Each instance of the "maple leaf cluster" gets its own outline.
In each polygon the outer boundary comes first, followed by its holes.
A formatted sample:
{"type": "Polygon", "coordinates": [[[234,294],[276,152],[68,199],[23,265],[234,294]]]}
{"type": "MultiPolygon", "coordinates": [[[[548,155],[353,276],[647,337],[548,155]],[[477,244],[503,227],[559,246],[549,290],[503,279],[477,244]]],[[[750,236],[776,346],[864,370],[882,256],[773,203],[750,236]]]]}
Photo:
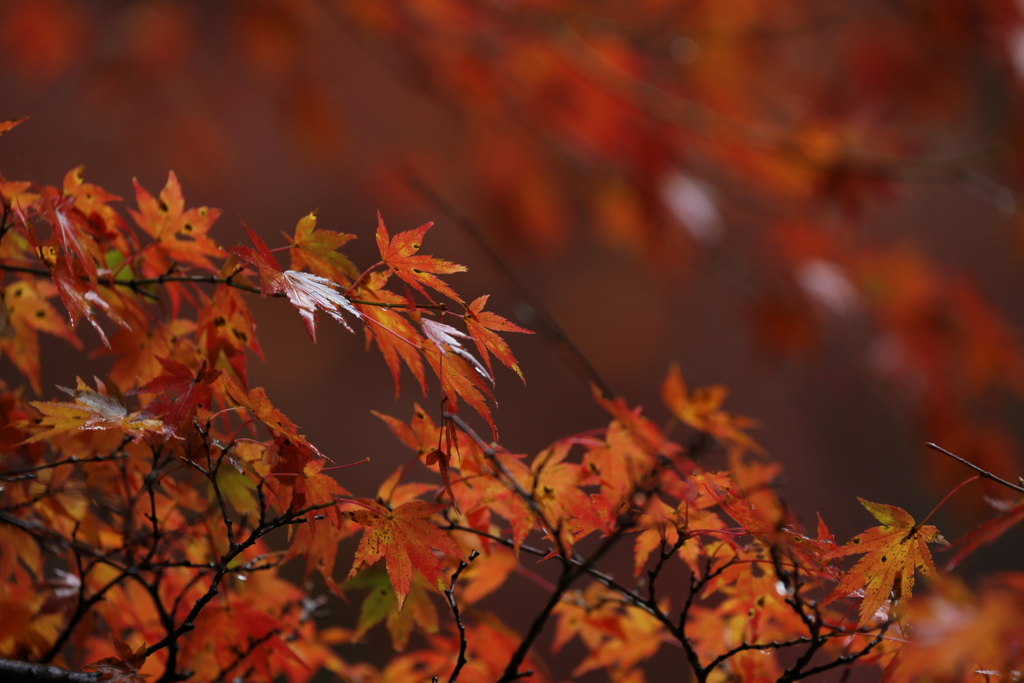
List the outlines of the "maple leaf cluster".
{"type": "MultiPolygon", "coordinates": [[[[421,252],[429,225],[391,235],[379,215],[375,234],[381,260],[360,271],[339,251],[353,236],[318,228],[314,213],[300,219],[288,244],[273,250],[248,226],[249,244],[223,248],[211,236],[218,210],[187,207],[175,174],[155,198],[137,183],[133,227],[114,206],[120,199],[85,180],[79,167],[57,188],[1,178],[0,269],[4,274],[0,347],[35,393],[40,393],[40,331],[83,349],[77,326],[85,319],[113,361],[110,375],[61,389],[69,400],[27,400],[25,389],[0,389],[0,670],[12,659],[96,673],[103,681],[307,681],[320,668],[360,683],[410,683],[435,678],[474,683],[553,679],[536,646],[551,623],[554,652],[577,638],[585,651],[572,675],[601,670],[614,682],[643,683],[644,663],[668,643],[698,681],[792,681],[858,666],[881,668],[891,680],[1018,675],[1024,627],[1024,583],[1018,573],[1003,574],[973,593],[947,574],[954,564],[1022,519],[1020,501],[959,543],[954,558],[940,571],[929,544],[946,543],[937,528],[892,505],[860,501],[880,524],[839,545],[821,519],[812,533],[801,525],[779,492],[779,468],[749,434],[753,420],[724,411],[725,387],[688,388],[679,367],[671,367],[662,387],[665,429],[622,398],[594,389],[594,400],[609,415],[606,425],[558,440],[532,457],[502,447],[491,411],[495,359],[523,377],[503,333],[528,331],[486,309],[487,295],[467,303],[442,277],[465,268],[421,252]],[[314,342],[320,313],[362,333],[380,351],[398,389],[403,366],[426,393],[429,366],[441,390],[436,413],[417,405],[408,420],[376,414],[410,454],[371,498],[351,495],[336,465],[247,378],[248,353],[263,357],[245,295],[287,299],[314,342]],[[543,602],[522,634],[479,605],[515,573],[531,579],[543,592],[543,602]],[[383,667],[341,657],[333,646],[363,642],[383,622],[396,653],[383,667]],[[364,592],[353,629],[318,624],[331,597],[364,592]],[[327,595],[316,595],[284,578],[280,567],[298,557],[305,561],[304,587],[318,573],[327,595]],[[632,556],[633,575],[615,576],[602,563],[616,551],[632,556]],[[359,537],[347,575],[337,565],[341,540],[359,537]],[[463,402],[475,410],[490,432],[483,438],[460,413],[463,402]],[[529,569],[537,561],[557,567],[554,582],[529,569]],[[930,584],[924,599],[913,594],[919,576],[930,584]],[[289,251],[289,269],[274,254],[289,251]],[[464,330],[444,322],[461,317],[464,330]]],[[[1024,494],[1023,489],[965,461],[982,476],[1024,494]]]]}

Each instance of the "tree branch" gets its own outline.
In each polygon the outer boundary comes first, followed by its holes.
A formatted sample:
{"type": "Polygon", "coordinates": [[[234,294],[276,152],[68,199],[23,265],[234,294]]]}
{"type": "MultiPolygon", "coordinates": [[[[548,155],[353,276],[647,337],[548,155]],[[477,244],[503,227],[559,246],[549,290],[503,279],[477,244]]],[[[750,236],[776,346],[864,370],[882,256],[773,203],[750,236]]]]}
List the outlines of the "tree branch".
{"type": "MultiPolygon", "coordinates": [[[[465,630],[454,594],[456,583],[459,577],[468,564],[460,561],[459,566],[452,576],[450,586],[444,593],[447,601],[452,611],[459,634],[460,642],[459,652],[456,664],[450,677],[448,683],[456,683],[459,674],[467,662],[466,653],[468,644],[465,630]]],[[[479,556],[479,552],[474,549],[469,556],[470,563],[479,556]]]]}
{"type": "Polygon", "coordinates": [[[46,664],[24,662],[6,659],[0,659],[0,678],[7,683],[97,683],[100,679],[100,674],[95,672],[74,672],[46,664]]]}
{"type": "Polygon", "coordinates": [[[1024,487],[1013,484],[975,465],[969,461],[948,451],[933,443],[929,442],[925,444],[928,448],[938,451],[963,464],[978,473],[981,477],[1000,484],[1018,493],[1024,494],[1024,487]]]}

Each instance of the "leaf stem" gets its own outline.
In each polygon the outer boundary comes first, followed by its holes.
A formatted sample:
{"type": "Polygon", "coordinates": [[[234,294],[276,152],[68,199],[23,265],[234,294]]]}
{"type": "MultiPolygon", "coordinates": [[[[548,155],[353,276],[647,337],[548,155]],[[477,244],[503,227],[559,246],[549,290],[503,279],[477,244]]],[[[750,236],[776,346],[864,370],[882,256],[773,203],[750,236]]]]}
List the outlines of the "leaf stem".
{"type": "Polygon", "coordinates": [[[958,491],[967,484],[983,478],[980,474],[969,478],[962,482],[946,495],[925,518],[921,522],[916,525],[918,529],[925,525],[942,506],[958,491]]]}

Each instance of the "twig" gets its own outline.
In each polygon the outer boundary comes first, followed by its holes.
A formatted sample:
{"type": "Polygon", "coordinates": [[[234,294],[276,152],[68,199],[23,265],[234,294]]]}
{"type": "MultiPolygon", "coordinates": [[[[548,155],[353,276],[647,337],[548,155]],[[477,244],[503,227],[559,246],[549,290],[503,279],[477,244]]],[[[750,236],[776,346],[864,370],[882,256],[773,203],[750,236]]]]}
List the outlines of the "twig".
{"type": "Polygon", "coordinates": [[[1000,484],[1018,493],[1024,494],[1024,487],[1013,484],[981,468],[967,460],[948,451],[933,443],[929,442],[925,444],[927,447],[940,452],[946,455],[977,472],[982,477],[1000,484]]]}
{"type": "Polygon", "coordinates": [[[629,527],[628,523],[620,526],[602,542],[600,546],[585,560],[578,564],[567,564],[556,587],[541,611],[535,617],[530,627],[497,683],[507,683],[531,675],[532,671],[521,672],[519,669],[533,643],[539,636],[549,616],[562,599],[563,595],[573,581],[586,572],[587,568],[593,565],[607,552],[629,527]]]}
{"type": "Polygon", "coordinates": [[[107,462],[114,460],[126,458],[128,454],[122,453],[117,453],[110,455],[100,455],[89,458],[79,458],[75,456],[62,460],[31,467],[26,467],[10,470],[0,474],[0,480],[7,481],[12,481],[23,478],[29,478],[37,472],[66,465],[85,464],[100,462],[107,462]]]}
{"type": "MultiPolygon", "coordinates": [[[[245,540],[235,545],[223,556],[206,592],[198,598],[180,625],[161,640],[147,648],[146,653],[147,657],[159,650],[168,647],[182,636],[195,628],[194,621],[206,605],[219,593],[218,586],[228,571],[231,561],[245,550],[255,544],[257,540],[271,531],[291,524],[304,522],[303,516],[310,512],[337,504],[333,501],[290,512],[254,529],[245,540]]],[[[180,674],[168,667],[157,683],[172,683],[183,679],[180,674]]]]}
{"type": "MultiPolygon", "coordinates": [[[[211,284],[226,285],[250,293],[260,294],[262,289],[237,282],[232,277],[225,277],[213,275],[172,275],[166,274],[155,277],[149,278],[138,278],[100,282],[105,287],[125,287],[139,292],[141,287],[157,284],[176,283],[211,284]]],[[[0,270],[11,272],[30,274],[42,277],[52,277],[48,269],[0,263],[0,270]]],[[[383,308],[410,308],[408,303],[391,303],[358,299],[349,299],[350,303],[383,308]]],[[[416,304],[416,308],[442,311],[446,310],[446,304],[416,304]]],[[[283,298],[287,296],[284,292],[278,292],[269,296],[277,298],[283,298]]]]}
{"type": "MultiPolygon", "coordinates": [[[[444,593],[448,603],[452,611],[459,634],[460,643],[457,661],[450,677],[448,683],[456,683],[459,673],[467,662],[466,653],[468,644],[465,630],[454,594],[456,583],[463,570],[468,566],[467,562],[461,562],[452,576],[450,586],[444,593]]],[[[479,552],[474,549],[469,556],[469,563],[479,557],[479,552]]]]}

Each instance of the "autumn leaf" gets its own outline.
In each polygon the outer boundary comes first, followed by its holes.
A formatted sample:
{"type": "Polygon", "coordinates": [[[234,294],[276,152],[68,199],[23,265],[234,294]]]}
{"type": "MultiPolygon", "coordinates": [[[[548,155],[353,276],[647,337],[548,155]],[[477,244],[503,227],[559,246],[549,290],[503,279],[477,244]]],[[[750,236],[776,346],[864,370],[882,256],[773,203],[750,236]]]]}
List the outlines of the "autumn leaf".
{"type": "Polygon", "coordinates": [[[142,683],[151,675],[137,673],[147,658],[146,654],[147,647],[145,643],[141,644],[137,651],[133,652],[126,643],[115,637],[113,640],[118,657],[110,657],[85,665],[83,671],[97,671],[101,676],[100,680],[110,683],[142,683]]]}
{"type": "Polygon", "coordinates": [[[253,351],[260,359],[265,359],[255,332],[256,323],[239,290],[219,284],[211,300],[203,297],[196,325],[197,331],[197,345],[204,350],[211,366],[220,367],[222,355],[243,386],[248,387],[247,367],[245,349],[253,351]]]}
{"type": "Polygon", "coordinates": [[[73,205],[85,218],[88,227],[107,250],[106,257],[113,253],[121,257],[131,253],[136,247],[134,237],[130,232],[124,220],[110,204],[123,200],[100,186],[84,181],[84,166],[79,166],[65,174],[63,185],[63,194],[73,198],[73,205]]]}
{"type": "Polygon", "coordinates": [[[84,316],[96,331],[105,346],[111,346],[106,335],[95,316],[94,307],[103,311],[109,319],[126,329],[130,327],[117,313],[114,309],[88,282],[76,276],[70,269],[66,258],[61,258],[55,267],[51,271],[53,282],[57,287],[60,298],[69,314],[72,328],[76,327],[78,316],[84,316]]]}
{"type": "Polygon", "coordinates": [[[207,368],[205,359],[196,371],[181,363],[167,358],[157,358],[165,372],[135,391],[139,394],[155,394],[142,412],[142,416],[148,418],[157,418],[163,421],[167,433],[172,434],[200,407],[210,410],[212,396],[211,383],[220,377],[220,370],[207,368]]]}
{"type": "Polygon", "coordinates": [[[308,581],[314,570],[321,574],[328,589],[335,595],[343,596],[342,588],[336,582],[334,576],[334,568],[340,547],[341,541],[351,536],[355,528],[355,524],[344,524],[339,528],[331,524],[321,524],[314,528],[310,523],[298,525],[291,539],[291,546],[283,561],[286,562],[296,556],[304,556],[306,561],[304,580],[308,581]]]}
{"type": "Polygon", "coordinates": [[[493,383],[493,378],[490,373],[473,355],[463,348],[457,338],[469,339],[470,336],[451,326],[424,318],[422,322],[422,328],[427,338],[433,342],[442,354],[453,353],[463,358],[476,370],[477,374],[493,383]]]}
{"type": "Polygon", "coordinates": [[[223,257],[223,251],[207,234],[220,214],[219,210],[203,206],[186,210],[182,190],[176,175],[172,171],[158,197],[154,198],[138,181],[133,179],[139,211],[128,209],[137,225],[153,239],[153,248],[157,253],[156,257],[143,260],[147,274],[155,276],[173,264],[187,264],[201,267],[206,270],[216,272],[217,268],[211,263],[210,257],[223,257]]]}
{"type": "Polygon", "coordinates": [[[62,338],[79,351],[82,347],[81,342],[46,298],[56,292],[55,286],[47,280],[24,280],[14,281],[6,287],[0,300],[0,347],[31,384],[36,394],[41,393],[40,379],[39,332],[43,332],[62,338]]]}
{"type": "Polygon", "coordinates": [[[347,512],[353,521],[365,527],[348,579],[383,558],[401,610],[410,591],[414,569],[418,571],[442,592],[447,586],[448,577],[443,573],[440,561],[434,553],[435,549],[449,556],[465,561],[466,557],[458,545],[427,518],[448,506],[415,500],[402,504],[392,511],[370,499],[354,499],[363,508],[347,512]]]}
{"type": "Polygon", "coordinates": [[[25,181],[11,181],[4,179],[0,175],[0,198],[10,206],[13,214],[23,216],[35,205],[39,198],[39,194],[33,191],[34,187],[33,183],[25,181]]]}
{"type": "Polygon", "coordinates": [[[945,564],[944,571],[952,571],[965,558],[977,549],[993,542],[1019,523],[1024,520],[1024,499],[1006,505],[999,515],[984,522],[955,542],[949,551],[955,551],[952,558],[945,564]]]}
{"type": "Polygon", "coordinates": [[[420,249],[424,235],[433,224],[427,223],[413,230],[397,233],[394,238],[390,238],[382,218],[378,212],[378,227],[376,235],[377,244],[383,261],[396,275],[432,301],[429,295],[423,287],[425,285],[460,303],[462,299],[446,284],[434,274],[447,274],[466,271],[466,267],[426,255],[417,255],[416,252],[420,249]]]}
{"type": "Polygon", "coordinates": [[[490,295],[484,295],[471,302],[464,315],[464,320],[470,335],[476,344],[478,350],[486,365],[489,372],[493,375],[493,370],[490,363],[489,352],[494,354],[501,362],[514,371],[525,381],[519,366],[506,342],[497,335],[495,331],[513,332],[533,334],[530,330],[515,325],[504,318],[490,311],[482,311],[490,295]]]}
{"type": "MultiPolygon", "coordinates": [[[[397,399],[400,392],[401,363],[404,362],[416,379],[424,396],[427,389],[425,373],[420,348],[423,338],[412,323],[399,312],[387,307],[355,304],[364,317],[373,323],[365,327],[367,347],[375,341],[393,377],[397,399]]],[[[405,299],[383,288],[391,273],[372,273],[364,279],[359,291],[361,296],[367,300],[390,304],[403,304],[405,299]]]]}
{"type": "Polygon", "coordinates": [[[257,250],[244,246],[233,247],[229,251],[259,269],[261,280],[261,292],[264,297],[282,293],[297,308],[312,339],[316,342],[316,329],[317,311],[321,309],[352,332],[341,311],[347,312],[359,320],[363,315],[351,304],[347,298],[334,289],[331,281],[318,275],[292,270],[282,270],[277,259],[258,235],[243,224],[246,231],[257,250]]]}
{"type": "Polygon", "coordinates": [[[434,343],[424,344],[423,353],[431,368],[440,380],[443,393],[448,402],[448,410],[454,413],[457,408],[457,398],[461,397],[485,420],[490,427],[495,440],[497,440],[497,430],[484,397],[491,398],[491,392],[483,381],[475,366],[471,367],[463,358],[444,351],[434,343]]]}
{"type": "Polygon", "coordinates": [[[1024,576],[1019,572],[1005,572],[984,578],[978,594],[973,594],[961,580],[954,576],[944,576],[928,594],[913,598],[907,612],[907,621],[912,624],[915,637],[901,652],[893,667],[895,675],[885,679],[900,683],[907,681],[998,680],[1012,680],[1013,677],[981,675],[971,672],[1007,672],[1019,670],[1021,653],[1024,648],[1024,576]]]}
{"type": "Polygon", "coordinates": [[[322,514],[327,516],[333,523],[336,528],[341,528],[341,519],[336,503],[339,497],[349,495],[347,491],[331,477],[322,473],[325,461],[320,459],[307,462],[304,467],[301,476],[297,478],[293,500],[294,507],[301,509],[312,507],[325,506],[307,513],[306,517],[311,527],[315,530],[315,516],[322,514]]]}
{"type": "Polygon", "coordinates": [[[754,420],[722,411],[721,406],[727,395],[727,389],[720,385],[698,388],[689,393],[678,365],[673,364],[662,386],[662,397],[664,402],[676,418],[691,428],[710,435],[721,441],[727,446],[733,445],[759,452],[763,451],[743,430],[753,427],[757,424],[754,420]]]}
{"type": "MultiPolygon", "coordinates": [[[[147,432],[163,432],[163,423],[159,420],[148,418],[139,412],[129,413],[114,384],[107,390],[102,383],[98,383],[99,392],[91,389],[78,377],[77,389],[59,388],[74,398],[75,403],[48,402],[30,402],[44,417],[35,425],[46,429],[29,438],[23,443],[31,443],[51,438],[55,435],[74,430],[92,430],[120,428],[137,441],[147,432]]],[[[26,426],[33,424],[27,421],[26,426]]]]}
{"type": "Polygon", "coordinates": [[[512,550],[500,545],[495,544],[488,553],[479,556],[464,570],[459,580],[460,594],[460,603],[473,604],[499,589],[519,565],[519,559],[512,550]]]}
{"type": "Polygon", "coordinates": [[[278,435],[281,439],[294,442],[306,448],[319,455],[319,451],[314,447],[297,431],[298,427],[278,409],[274,407],[262,386],[246,392],[226,376],[222,375],[221,380],[229,397],[239,405],[245,408],[269,429],[278,435]]]}
{"type": "Polygon", "coordinates": [[[439,632],[439,616],[426,588],[419,582],[414,580],[404,608],[399,610],[395,592],[385,571],[371,568],[361,572],[357,576],[343,584],[344,589],[370,588],[361,605],[359,617],[353,637],[353,641],[360,641],[367,632],[377,624],[386,619],[386,626],[391,637],[393,649],[399,653],[406,649],[412,631],[417,627],[425,634],[432,635],[439,632]]]}
{"type": "Polygon", "coordinates": [[[326,230],[316,230],[317,214],[313,212],[298,221],[290,251],[292,269],[297,271],[308,267],[311,272],[340,285],[347,285],[358,276],[358,272],[350,260],[336,250],[354,238],[354,235],[326,230]]]}
{"type": "Polygon", "coordinates": [[[27,120],[28,117],[23,117],[19,119],[11,120],[0,122],[0,135],[1,135],[9,131],[21,123],[27,120]]]}
{"type": "Polygon", "coordinates": [[[126,329],[131,328],[104,297],[99,294],[95,282],[86,277],[84,273],[75,273],[71,258],[64,254],[58,254],[52,239],[45,244],[41,244],[31,226],[26,226],[25,235],[28,244],[49,270],[53,283],[62,302],[69,315],[71,327],[75,328],[79,316],[84,316],[94,328],[105,346],[109,348],[110,344],[104,331],[94,315],[94,307],[102,310],[112,321],[126,329]]]}
{"type": "Polygon", "coordinates": [[[862,504],[882,525],[868,530],[856,536],[847,544],[829,553],[826,559],[858,554],[864,555],[850,571],[844,573],[839,585],[824,599],[824,605],[861,590],[865,593],[861,603],[859,625],[867,625],[892,594],[902,602],[912,596],[915,569],[928,577],[938,574],[927,543],[947,544],[936,527],[931,525],[917,526],[914,520],[906,511],[894,506],[874,503],[858,498],[862,504]]]}
{"type": "Polygon", "coordinates": [[[71,196],[51,196],[50,192],[44,192],[40,194],[39,207],[40,215],[52,226],[53,236],[47,243],[55,241],[64,250],[60,257],[79,264],[92,285],[94,290],[97,282],[97,265],[103,263],[103,255],[98,244],[90,233],[85,216],[74,208],[75,198],[71,196]]]}

